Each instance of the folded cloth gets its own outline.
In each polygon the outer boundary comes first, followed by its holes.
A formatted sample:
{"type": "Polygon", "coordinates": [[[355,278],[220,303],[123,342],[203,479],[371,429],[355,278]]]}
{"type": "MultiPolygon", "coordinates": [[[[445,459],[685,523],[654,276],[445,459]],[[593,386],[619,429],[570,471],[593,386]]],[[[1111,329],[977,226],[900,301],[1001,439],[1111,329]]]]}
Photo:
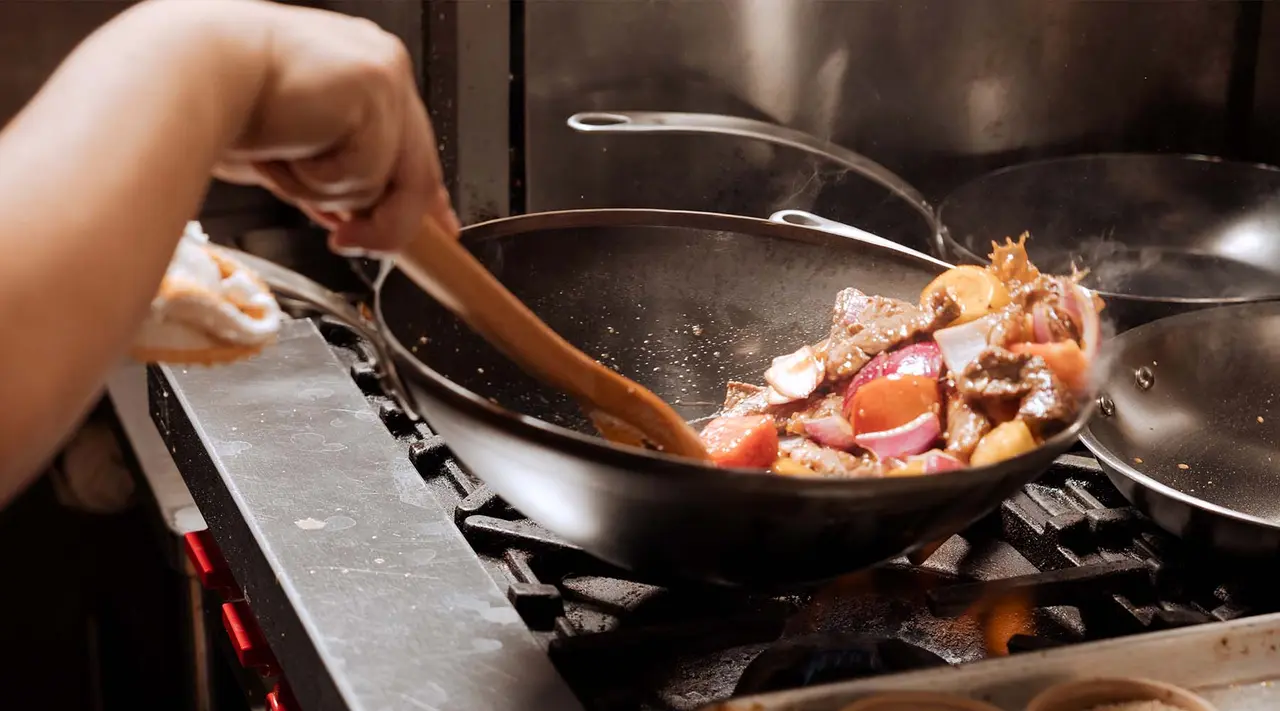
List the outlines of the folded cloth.
{"type": "Polygon", "coordinates": [[[275,340],[283,318],[280,308],[267,286],[257,275],[232,258],[210,249],[207,236],[198,222],[189,222],[151,306],[150,314],[139,329],[129,353],[132,357],[143,362],[210,365],[235,361],[254,355],[275,340]]]}

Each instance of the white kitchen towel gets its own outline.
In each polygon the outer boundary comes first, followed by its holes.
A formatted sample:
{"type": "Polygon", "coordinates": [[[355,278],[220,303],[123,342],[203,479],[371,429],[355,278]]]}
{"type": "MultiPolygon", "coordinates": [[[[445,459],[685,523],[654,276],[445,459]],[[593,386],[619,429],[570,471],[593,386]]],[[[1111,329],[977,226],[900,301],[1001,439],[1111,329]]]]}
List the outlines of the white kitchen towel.
{"type": "Polygon", "coordinates": [[[235,361],[254,355],[273,342],[280,328],[284,316],[269,289],[256,274],[232,258],[209,248],[207,236],[198,222],[189,222],[152,304],[150,314],[137,333],[130,352],[132,357],[143,362],[210,365],[235,361]]]}

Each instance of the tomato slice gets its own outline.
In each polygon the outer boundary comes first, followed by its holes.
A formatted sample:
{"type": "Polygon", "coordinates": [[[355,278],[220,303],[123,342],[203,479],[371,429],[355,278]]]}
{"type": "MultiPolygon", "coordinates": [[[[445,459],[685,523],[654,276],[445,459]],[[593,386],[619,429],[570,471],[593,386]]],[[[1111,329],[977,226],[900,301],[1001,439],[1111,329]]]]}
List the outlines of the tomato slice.
{"type": "Polygon", "coordinates": [[[779,439],[774,418],[769,415],[755,415],[753,416],[721,417],[713,420],[700,432],[700,437],[711,459],[717,466],[726,467],[769,468],[778,458],[779,439]]]}
{"type": "Polygon", "coordinates": [[[849,410],[846,414],[857,434],[885,431],[907,424],[928,411],[939,412],[941,407],[941,395],[937,379],[926,376],[892,375],[873,380],[861,386],[849,402],[849,410]]]}
{"type": "Polygon", "coordinates": [[[1048,367],[1063,384],[1077,394],[1083,393],[1087,387],[1088,377],[1088,360],[1077,343],[1071,339],[1052,343],[1019,343],[1011,345],[1009,351],[1016,353],[1022,353],[1039,356],[1043,359],[1048,367]]]}

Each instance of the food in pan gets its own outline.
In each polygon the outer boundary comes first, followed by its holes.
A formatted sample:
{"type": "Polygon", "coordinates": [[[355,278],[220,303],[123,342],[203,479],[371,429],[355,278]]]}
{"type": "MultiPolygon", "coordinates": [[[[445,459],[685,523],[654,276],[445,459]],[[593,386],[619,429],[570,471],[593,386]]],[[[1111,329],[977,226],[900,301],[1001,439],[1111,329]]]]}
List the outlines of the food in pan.
{"type": "Polygon", "coordinates": [[[1072,422],[1086,393],[1088,368],[1099,347],[1101,299],[1077,283],[1085,275],[1053,276],[1042,274],[1027,258],[1024,236],[993,247],[990,266],[957,266],[941,274],[923,290],[918,304],[845,289],[836,296],[830,333],[822,340],[775,359],[764,375],[764,386],[730,381],[723,410],[700,433],[713,460],[722,467],[768,468],[782,475],[849,477],[903,476],[938,473],[1010,459],[1032,449],[1072,422]]]}
{"type": "Polygon", "coordinates": [[[269,289],[256,274],[235,260],[209,248],[208,239],[198,222],[190,222],[187,226],[151,306],[150,312],[131,344],[130,355],[138,361],[210,365],[235,361],[254,355],[275,339],[282,322],[282,312],[269,289]]]}

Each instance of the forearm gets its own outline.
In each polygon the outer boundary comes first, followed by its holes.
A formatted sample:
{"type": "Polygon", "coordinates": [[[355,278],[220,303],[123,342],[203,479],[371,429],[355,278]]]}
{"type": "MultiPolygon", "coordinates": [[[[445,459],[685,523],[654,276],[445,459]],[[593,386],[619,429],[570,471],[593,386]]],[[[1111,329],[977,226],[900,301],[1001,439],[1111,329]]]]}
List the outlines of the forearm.
{"type": "Polygon", "coordinates": [[[197,212],[217,157],[243,131],[267,75],[268,29],[242,17],[239,31],[229,31],[230,11],[261,12],[262,7],[227,1],[172,0],[133,8],[94,35],[73,53],[28,107],[0,135],[0,321],[7,342],[0,350],[0,507],[22,489],[96,395],[107,372],[120,360],[160,281],[184,224],[197,212]]]}

